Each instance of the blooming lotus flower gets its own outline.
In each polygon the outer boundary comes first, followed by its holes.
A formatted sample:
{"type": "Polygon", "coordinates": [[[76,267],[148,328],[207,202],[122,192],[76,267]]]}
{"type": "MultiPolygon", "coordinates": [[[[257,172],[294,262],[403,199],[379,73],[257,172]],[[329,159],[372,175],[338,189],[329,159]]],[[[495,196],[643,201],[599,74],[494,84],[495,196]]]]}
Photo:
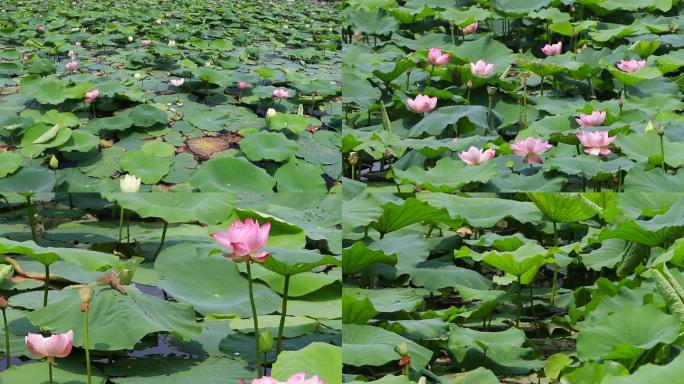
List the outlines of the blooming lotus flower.
{"type": "Polygon", "coordinates": [[[562,42],[559,42],[555,44],[547,44],[542,48],[542,52],[547,56],[557,55],[562,53],[562,42]]]}
{"type": "Polygon", "coordinates": [[[478,25],[477,21],[473,23],[472,23],[462,29],[462,31],[464,35],[471,34],[477,31],[478,25]]]}
{"type": "Polygon", "coordinates": [[[540,155],[552,148],[552,146],[546,140],[529,137],[523,140],[516,140],[515,143],[510,145],[512,152],[517,155],[523,157],[523,161],[530,164],[537,163],[542,163],[540,155]]]}
{"type": "Polygon", "coordinates": [[[60,334],[54,334],[48,337],[44,337],[40,334],[29,333],[25,338],[25,342],[28,349],[32,354],[39,358],[46,358],[51,364],[55,365],[54,359],[67,357],[71,353],[73,342],[73,331],[69,330],[68,332],[60,334]]]}
{"type": "Polygon", "coordinates": [[[243,81],[239,81],[238,84],[238,88],[243,90],[252,87],[251,84],[248,83],[243,81]]]}
{"type": "Polygon", "coordinates": [[[99,95],[99,91],[98,89],[94,89],[90,91],[85,93],[85,99],[87,102],[91,102],[96,99],[99,95]]]}
{"type": "Polygon", "coordinates": [[[471,69],[471,73],[476,76],[483,77],[487,77],[493,72],[495,68],[495,64],[488,63],[483,60],[479,60],[475,63],[470,63],[471,69]]]}
{"type": "Polygon", "coordinates": [[[236,262],[250,261],[263,262],[268,258],[269,253],[265,251],[260,251],[267,241],[271,225],[268,221],[264,225],[260,226],[258,222],[248,218],[243,222],[238,219],[230,225],[226,232],[220,232],[210,235],[223,247],[232,251],[223,255],[236,262]]]}
{"type": "Polygon", "coordinates": [[[445,64],[449,62],[450,58],[450,54],[447,53],[443,54],[441,50],[438,48],[431,48],[430,50],[427,58],[429,62],[435,66],[440,66],[445,64]]]}
{"type": "Polygon", "coordinates": [[[69,70],[70,71],[74,71],[78,65],[77,61],[73,60],[65,64],[65,68],[69,70]]]}
{"type": "Polygon", "coordinates": [[[308,379],[306,377],[306,372],[300,372],[293,375],[284,382],[281,382],[270,377],[265,376],[261,378],[257,379],[253,379],[252,384],[325,384],[323,380],[319,379],[318,375],[315,375],[308,379]]]}
{"type": "Polygon", "coordinates": [[[120,188],[122,192],[130,193],[134,193],[138,192],[141,184],[141,179],[136,177],[133,175],[126,174],[120,181],[120,188]]]}
{"type": "Polygon", "coordinates": [[[45,26],[41,24],[42,25],[38,25],[36,29],[38,30],[36,31],[43,32],[45,31],[45,26]]]}
{"type": "Polygon", "coordinates": [[[184,83],[184,78],[179,78],[181,79],[171,79],[170,82],[173,86],[179,87],[183,85],[184,83]]]}
{"type": "Polygon", "coordinates": [[[151,40],[145,39],[146,40],[142,40],[141,42],[143,46],[149,46],[151,44],[151,40]]]}
{"type": "Polygon", "coordinates": [[[593,111],[590,115],[585,114],[581,114],[577,119],[576,117],[576,121],[581,127],[594,126],[600,126],[604,123],[606,116],[606,111],[593,111]]]}
{"type": "Polygon", "coordinates": [[[617,63],[617,67],[624,72],[631,73],[635,72],[642,68],[646,65],[646,61],[644,60],[628,60],[622,59],[621,61],[617,63]]]}
{"type": "Polygon", "coordinates": [[[484,151],[472,145],[467,151],[460,152],[459,155],[460,159],[464,161],[467,165],[472,166],[481,164],[495,157],[495,149],[488,149],[484,151]]]}
{"type": "Polygon", "coordinates": [[[407,98],[406,104],[408,109],[414,112],[424,113],[430,111],[436,107],[437,97],[432,98],[426,95],[418,94],[415,99],[407,98]]]}
{"type": "Polygon", "coordinates": [[[582,131],[576,135],[577,137],[584,147],[584,153],[592,155],[607,155],[612,153],[608,146],[617,138],[617,136],[611,137],[608,136],[608,131],[598,131],[594,132],[582,131]]]}
{"type": "Polygon", "coordinates": [[[289,90],[288,90],[281,88],[277,88],[273,90],[272,95],[275,98],[283,99],[284,98],[286,99],[291,97],[290,94],[289,90]]]}
{"type": "Polygon", "coordinates": [[[80,47],[82,45],[81,42],[82,41],[77,41],[76,40],[75,45],[80,47]]]}

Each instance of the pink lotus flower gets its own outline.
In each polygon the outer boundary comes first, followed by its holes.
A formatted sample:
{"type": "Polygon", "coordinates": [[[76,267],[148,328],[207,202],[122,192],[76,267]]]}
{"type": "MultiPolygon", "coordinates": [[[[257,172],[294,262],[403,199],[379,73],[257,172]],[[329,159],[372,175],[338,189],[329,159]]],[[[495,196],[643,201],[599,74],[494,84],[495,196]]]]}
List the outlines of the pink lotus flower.
{"type": "Polygon", "coordinates": [[[606,111],[593,111],[590,115],[584,114],[580,114],[579,118],[575,118],[580,127],[595,126],[600,126],[604,123],[606,116],[606,111]]]}
{"type": "Polygon", "coordinates": [[[460,152],[459,155],[460,159],[464,161],[467,165],[472,166],[481,164],[495,157],[495,149],[488,149],[484,151],[472,145],[467,151],[460,152]]]}
{"type": "Polygon", "coordinates": [[[422,113],[429,112],[436,107],[437,97],[432,98],[426,95],[418,94],[415,99],[407,98],[406,104],[408,109],[414,112],[422,113]]]}
{"type": "Polygon", "coordinates": [[[608,131],[598,131],[596,132],[582,131],[577,134],[577,137],[584,147],[584,153],[592,155],[608,155],[612,153],[608,146],[617,138],[617,136],[611,137],[608,136],[608,131]]]}
{"type": "Polygon", "coordinates": [[[261,378],[257,379],[253,379],[252,384],[325,384],[323,380],[319,379],[318,375],[315,375],[308,379],[306,377],[306,372],[300,372],[293,375],[284,382],[281,382],[270,377],[265,376],[261,378]]]}
{"type": "Polygon", "coordinates": [[[562,42],[559,42],[555,44],[547,44],[542,48],[542,52],[547,56],[557,55],[562,53],[562,42]]]}
{"type": "Polygon", "coordinates": [[[624,72],[631,73],[635,72],[642,68],[646,65],[646,61],[644,60],[628,60],[622,59],[621,61],[617,63],[617,67],[624,72]]]}
{"type": "Polygon", "coordinates": [[[466,35],[471,34],[477,31],[478,25],[477,21],[471,24],[470,24],[462,29],[463,34],[466,35]]]}
{"type": "Polygon", "coordinates": [[[239,81],[238,84],[238,88],[243,90],[252,87],[251,84],[248,83],[243,81],[239,81]]]}
{"type": "Polygon", "coordinates": [[[36,29],[38,30],[36,31],[43,32],[45,31],[45,26],[41,24],[42,25],[38,25],[36,29]]]}
{"type": "Polygon", "coordinates": [[[269,253],[265,251],[260,251],[268,239],[271,223],[267,222],[260,227],[258,222],[248,218],[244,222],[237,220],[230,225],[226,232],[220,232],[210,235],[223,247],[232,251],[223,255],[236,262],[250,261],[263,262],[268,258],[269,253]]]}
{"type": "Polygon", "coordinates": [[[510,145],[512,152],[518,156],[523,157],[523,161],[530,164],[538,163],[542,164],[541,155],[553,147],[546,140],[529,137],[523,140],[516,140],[515,143],[510,145]]]}
{"type": "Polygon", "coordinates": [[[64,358],[68,356],[72,350],[73,340],[73,331],[69,330],[68,332],[60,334],[54,334],[48,337],[44,337],[40,334],[29,333],[25,338],[25,342],[28,349],[32,354],[39,358],[46,358],[51,364],[55,365],[54,358],[64,358]]]}
{"type": "Polygon", "coordinates": [[[272,95],[275,98],[283,99],[284,98],[286,99],[291,97],[290,94],[289,90],[288,90],[281,88],[277,88],[273,90],[272,95]]]}
{"type": "Polygon", "coordinates": [[[77,41],[76,40],[75,45],[80,47],[81,45],[81,41],[77,41]]]}
{"type": "Polygon", "coordinates": [[[69,71],[73,71],[77,68],[78,64],[77,61],[73,60],[65,64],[65,68],[69,70],[69,71]]]}
{"type": "Polygon", "coordinates": [[[488,63],[483,60],[479,60],[475,63],[470,63],[471,69],[471,73],[476,76],[483,77],[487,77],[493,72],[495,68],[495,64],[488,63]]]}
{"type": "Polygon", "coordinates": [[[427,58],[429,62],[435,66],[440,66],[445,64],[449,62],[450,58],[450,54],[447,53],[443,54],[441,50],[438,48],[431,48],[430,50],[427,58]]]}
{"type": "Polygon", "coordinates": [[[85,93],[85,99],[87,102],[91,102],[96,99],[99,95],[99,91],[98,89],[94,89],[90,91],[85,93]]]}
{"type": "Polygon", "coordinates": [[[145,39],[146,40],[142,40],[141,42],[143,46],[149,46],[151,44],[151,40],[145,39]]]}
{"type": "Polygon", "coordinates": [[[182,79],[171,79],[170,82],[173,86],[178,87],[182,86],[184,83],[184,78],[180,78],[182,79]]]}

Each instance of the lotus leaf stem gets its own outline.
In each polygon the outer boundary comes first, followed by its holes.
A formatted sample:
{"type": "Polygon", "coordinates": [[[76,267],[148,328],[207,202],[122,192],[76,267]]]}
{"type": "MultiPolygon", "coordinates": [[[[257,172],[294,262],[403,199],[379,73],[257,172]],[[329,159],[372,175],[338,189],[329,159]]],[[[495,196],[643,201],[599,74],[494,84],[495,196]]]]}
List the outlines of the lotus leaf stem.
{"type": "Polygon", "coordinates": [[[45,265],[45,275],[44,286],[44,290],[43,307],[47,306],[48,302],[48,297],[50,278],[49,265],[45,265]]]}
{"type": "Polygon", "coordinates": [[[30,194],[25,196],[27,202],[28,210],[28,214],[29,224],[31,228],[32,240],[37,243],[36,228],[34,213],[33,207],[30,194]]]}
{"type": "MultiPolygon", "coordinates": [[[[554,260],[554,266],[553,264],[554,269],[553,274],[552,289],[550,301],[552,305],[555,303],[555,299],[556,293],[558,286],[558,265],[557,265],[554,260]]],[[[558,245],[557,223],[554,220],[553,224],[554,244],[555,247],[559,246],[558,245]]]]}
{"type": "Polygon", "coordinates": [[[250,261],[246,261],[246,267],[247,271],[249,296],[252,312],[254,327],[254,333],[256,350],[257,366],[257,378],[262,378],[262,372],[261,357],[259,343],[259,331],[257,311],[253,293],[253,283],[251,269],[251,265],[250,261]]]}
{"type": "Polygon", "coordinates": [[[85,348],[86,366],[87,380],[87,384],[91,384],[92,381],[91,376],[91,366],[89,348],[89,315],[87,309],[84,313],[84,326],[85,348]]]}
{"type": "Polygon", "coordinates": [[[168,222],[164,221],[164,225],[163,229],[162,236],[159,246],[156,251],[154,255],[152,261],[156,260],[156,258],[161,251],[163,247],[165,241],[166,231],[167,233],[168,222]]]}
{"type": "Polygon", "coordinates": [[[277,338],[277,343],[276,356],[280,354],[282,350],[282,339],[285,323],[287,311],[287,304],[289,288],[290,279],[290,275],[285,275],[285,276],[282,305],[281,314],[277,338]]]}
{"type": "Polygon", "coordinates": [[[3,308],[2,310],[4,326],[5,340],[6,365],[6,369],[9,369],[11,365],[10,356],[11,358],[10,349],[9,330],[6,312],[6,308],[3,308]]]}

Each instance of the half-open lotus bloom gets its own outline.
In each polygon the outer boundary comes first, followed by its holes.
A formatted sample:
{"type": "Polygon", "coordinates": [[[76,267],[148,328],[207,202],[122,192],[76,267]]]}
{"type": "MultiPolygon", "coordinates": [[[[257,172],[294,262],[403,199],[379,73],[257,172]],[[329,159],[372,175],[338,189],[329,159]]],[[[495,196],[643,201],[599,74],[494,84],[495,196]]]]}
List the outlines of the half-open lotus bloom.
{"type": "Polygon", "coordinates": [[[72,350],[73,340],[73,331],[72,330],[61,334],[54,334],[48,337],[44,337],[40,334],[30,333],[25,337],[25,342],[28,349],[32,354],[39,358],[46,358],[51,364],[55,364],[54,358],[64,358],[68,356],[72,350]]]}
{"type": "Polygon", "coordinates": [[[487,77],[493,72],[495,68],[495,64],[488,63],[483,60],[479,60],[475,63],[470,63],[471,69],[471,73],[476,76],[483,77],[487,77]]]}
{"type": "Polygon", "coordinates": [[[146,40],[142,40],[141,42],[143,46],[149,46],[151,44],[151,40],[145,39],[146,40]]]}
{"type": "Polygon", "coordinates": [[[440,66],[445,64],[449,62],[450,58],[450,54],[447,53],[443,54],[441,50],[438,48],[431,48],[428,54],[428,61],[435,66],[440,66]]]}
{"type": "Polygon", "coordinates": [[[495,150],[493,149],[482,150],[472,145],[467,151],[460,152],[459,155],[460,159],[464,161],[467,165],[472,166],[480,164],[492,159],[495,155],[495,150]]]}
{"type": "Polygon", "coordinates": [[[429,112],[436,107],[437,101],[437,97],[432,98],[426,95],[418,94],[415,99],[407,98],[406,104],[408,109],[414,112],[423,113],[429,112]]]}
{"type": "Polygon", "coordinates": [[[606,111],[593,111],[590,115],[585,114],[581,114],[576,120],[580,127],[595,126],[600,126],[604,123],[606,116],[606,111]]]}
{"type": "Polygon", "coordinates": [[[306,372],[300,372],[293,375],[284,382],[281,382],[270,377],[265,376],[261,378],[257,379],[253,379],[252,384],[325,384],[325,382],[315,375],[308,379],[306,377],[306,372]]]}
{"type": "Polygon", "coordinates": [[[122,192],[130,193],[134,193],[138,192],[141,184],[141,179],[136,177],[132,175],[126,174],[120,181],[120,188],[122,192]]]}
{"type": "Polygon", "coordinates": [[[608,131],[598,131],[596,132],[582,131],[576,135],[577,137],[584,147],[584,153],[592,155],[608,155],[612,153],[609,147],[612,142],[616,139],[616,136],[612,137],[608,137],[608,131]]]}
{"type": "Polygon", "coordinates": [[[73,60],[65,64],[65,68],[71,71],[75,70],[78,65],[77,61],[73,60]]]}
{"type": "Polygon", "coordinates": [[[512,152],[518,156],[523,157],[523,161],[530,164],[538,163],[542,163],[540,155],[552,148],[552,145],[545,140],[532,137],[529,137],[523,140],[516,140],[515,143],[510,145],[512,152]]]}
{"type": "Polygon", "coordinates": [[[89,102],[91,102],[99,96],[99,91],[98,89],[94,89],[90,91],[85,93],[85,100],[89,102]]]}
{"type": "Polygon", "coordinates": [[[462,29],[462,31],[464,35],[471,34],[477,31],[478,25],[478,24],[479,23],[475,22],[471,24],[470,24],[462,29]]]}
{"type": "Polygon", "coordinates": [[[278,99],[286,98],[290,98],[290,91],[282,88],[277,88],[273,90],[272,95],[275,98],[280,98],[278,99]]]}
{"type": "Polygon", "coordinates": [[[555,44],[547,44],[542,48],[542,52],[547,56],[557,55],[562,53],[562,42],[559,42],[555,44]]]}
{"type": "Polygon", "coordinates": [[[258,222],[248,218],[244,222],[237,220],[230,225],[226,232],[219,232],[211,235],[223,248],[232,250],[228,253],[224,253],[225,256],[236,262],[250,261],[263,262],[268,258],[269,254],[268,252],[260,250],[267,242],[271,224],[268,222],[260,226],[258,222]]]}
{"type": "Polygon", "coordinates": [[[253,87],[248,83],[243,81],[239,81],[238,84],[238,88],[241,89],[245,89],[253,87]]]}
{"type": "Polygon", "coordinates": [[[622,59],[621,61],[617,63],[617,67],[621,70],[628,73],[632,73],[637,71],[642,68],[646,65],[646,61],[644,60],[626,60],[622,59]]]}
{"type": "Polygon", "coordinates": [[[171,79],[170,82],[173,86],[179,87],[183,85],[184,83],[184,78],[180,78],[182,79],[171,79]]]}

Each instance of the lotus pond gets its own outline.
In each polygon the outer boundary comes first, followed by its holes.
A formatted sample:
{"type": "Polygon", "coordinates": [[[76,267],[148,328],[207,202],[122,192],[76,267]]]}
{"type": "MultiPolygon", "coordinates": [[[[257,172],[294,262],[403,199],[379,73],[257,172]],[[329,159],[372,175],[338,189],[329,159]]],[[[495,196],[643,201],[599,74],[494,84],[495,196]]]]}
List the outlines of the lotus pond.
{"type": "Polygon", "coordinates": [[[345,204],[343,264],[343,372],[349,382],[406,383],[424,381],[438,383],[648,383],[679,382],[684,363],[682,344],[684,265],[682,261],[684,196],[675,194],[616,193],[536,193],[505,195],[476,193],[455,195],[425,192],[400,197],[367,189],[359,184],[345,204]]]}
{"type": "Polygon", "coordinates": [[[494,0],[490,1],[392,0],[348,0],[344,9],[343,86],[344,122],[342,149],[346,159],[345,175],[383,185],[451,193],[457,190],[503,192],[526,191],[681,191],[684,185],[679,170],[684,164],[682,117],[682,28],[681,3],[667,0],[609,1],[494,0]]]}
{"type": "Polygon", "coordinates": [[[127,173],[143,179],[143,190],[173,190],[214,192],[237,191],[292,191],[282,180],[321,175],[332,181],[342,173],[339,149],[340,111],[340,62],[337,3],[310,1],[159,2],[146,0],[131,2],[48,2],[28,0],[3,2],[0,14],[0,191],[41,191],[95,192],[118,190],[118,179],[127,173]]]}
{"type": "Polygon", "coordinates": [[[295,196],[237,196],[232,193],[114,193],[94,194],[4,194],[0,206],[0,308],[7,325],[1,327],[2,383],[48,383],[48,374],[55,383],[237,383],[265,375],[284,381],[302,371],[327,383],[341,383],[341,289],[339,208],[334,196],[304,205],[295,196]]]}

